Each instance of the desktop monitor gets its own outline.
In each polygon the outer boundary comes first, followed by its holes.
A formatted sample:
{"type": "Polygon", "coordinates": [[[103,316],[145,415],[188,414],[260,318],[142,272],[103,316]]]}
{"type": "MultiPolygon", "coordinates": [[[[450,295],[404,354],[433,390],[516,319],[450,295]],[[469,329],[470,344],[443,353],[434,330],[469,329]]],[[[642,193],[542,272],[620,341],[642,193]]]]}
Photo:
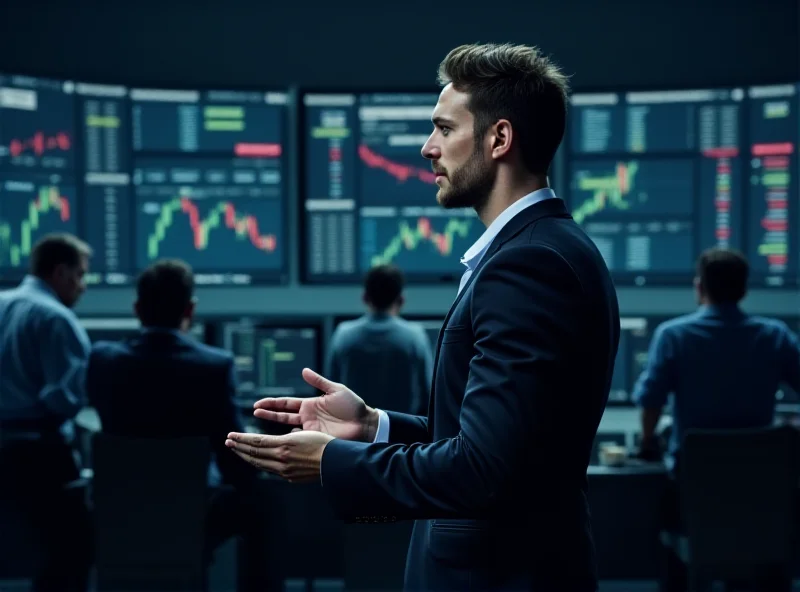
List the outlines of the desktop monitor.
{"type": "Polygon", "coordinates": [[[741,149],[741,130],[744,126],[743,89],[703,89],[682,91],[578,93],[572,96],[572,114],[569,135],[569,188],[567,200],[574,218],[596,243],[617,282],[637,285],[683,283],[692,277],[696,257],[705,248],[717,246],[742,248],[743,242],[743,174],[746,161],[741,149]]]}
{"type": "Polygon", "coordinates": [[[133,167],[132,171],[135,236],[135,267],[141,270],[159,258],[182,258],[193,267],[197,284],[219,284],[280,283],[286,279],[288,257],[286,224],[289,194],[288,155],[286,150],[288,94],[274,92],[170,90],[137,88],[131,90],[133,167]]]}
{"type": "Polygon", "coordinates": [[[275,325],[247,320],[241,320],[222,324],[222,346],[233,353],[237,376],[238,388],[237,398],[239,402],[246,405],[262,398],[288,396],[305,397],[317,395],[317,391],[305,382],[301,373],[304,367],[319,369],[320,359],[319,327],[310,326],[295,326],[275,325]]]}
{"type": "Polygon", "coordinates": [[[79,208],[77,202],[79,176],[76,154],[76,99],[73,82],[12,75],[0,75],[0,278],[7,281],[19,280],[27,272],[28,262],[32,247],[38,239],[49,233],[58,232],[78,233],[79,208]]]}

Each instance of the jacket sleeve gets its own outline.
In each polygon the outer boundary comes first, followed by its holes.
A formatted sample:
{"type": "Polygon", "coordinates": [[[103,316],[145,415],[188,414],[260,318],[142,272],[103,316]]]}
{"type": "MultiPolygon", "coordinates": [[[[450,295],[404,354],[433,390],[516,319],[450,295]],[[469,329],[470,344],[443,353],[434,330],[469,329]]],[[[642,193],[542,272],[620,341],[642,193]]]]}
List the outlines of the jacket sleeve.
{"type": "Polygon", "coordinates": [[[390,411],[386,411],[389,418],[389,443],[398,444],[429,443],[431,439],[428,430],[428,421],[427,417],[390,411]]]}
{"type": "Polygon", "coordinates": [[[497,514],[506,499],[528,475],[532,451],[558,421],[552,402],[558,395],[560,351],[580,313],[583,293],[579,280],[563,257],[545,246],[527,245],[502,249],[481,267],[472,287],[470,304],[475,344],[460,415],[460,431],[456,437],[428,443],[372,444],[333,440],[325,448],[322,463],[326,479],[323,488],[338,515],[346,520],[380,516],[384,519],[487,518],[497,514]]]}

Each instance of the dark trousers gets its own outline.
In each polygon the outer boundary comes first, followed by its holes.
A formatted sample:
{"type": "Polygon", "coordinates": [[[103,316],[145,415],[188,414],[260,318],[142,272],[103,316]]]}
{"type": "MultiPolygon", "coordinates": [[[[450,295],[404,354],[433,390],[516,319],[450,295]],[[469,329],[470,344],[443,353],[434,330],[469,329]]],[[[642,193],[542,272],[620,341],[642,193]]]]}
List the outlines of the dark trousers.
{"type": "Polygon", "coordinates": [[[269,546],[278,534],[274,529],[270,538],[262,500],[259,505],[257,492],[251,488],[239,490],[226,486],[214,490],[211,497],[207,519],[207,534],[206,557],[207,563],[212,562],[214,550],[228,540],[235,537],[239,538],[237,571],[238,577],[237,588],[238,592],[265,592],[283,589],[283,579],[280,568],[273,561],[276,555],[269,546]]]}
{"type": "Polygon", "coordinates": [[[92,559],[92,542],[90,517],[83,489],[73,490],[65,489],[65,485],[79,478],[79,472],[71,447],[56,434],[35,439],[0,438],[0,474],[2,478],[0,492],[3,502],[19,513],[23,520],[32,530],[42,554],[41,565],[34,577],[32,589],[36,592],[84,592],[87,588],[92,559]]]}
{"type": "MultiPolygon", "coordinates": [[[[661,546],[662,551],[661,566],[661,573],[659,588],[660,592],[687,592],[689,588],[689,577],[688,568],[673,549],[661,546]]],[[[676,469],[669,477],[666,485],[662,502],[662,529],[677,536],[686,536],[687,531],[681,514],[680,501],[677,473],[678,466],[676,463],[676,469]]],[[[779,569],[773,570],[767,567],[763,571],[755,576],[754,581],[748,582],[737,582],[733,581],[725,582],[726,592],[791,592],[791,578],[786,575],[779,569]]]]}

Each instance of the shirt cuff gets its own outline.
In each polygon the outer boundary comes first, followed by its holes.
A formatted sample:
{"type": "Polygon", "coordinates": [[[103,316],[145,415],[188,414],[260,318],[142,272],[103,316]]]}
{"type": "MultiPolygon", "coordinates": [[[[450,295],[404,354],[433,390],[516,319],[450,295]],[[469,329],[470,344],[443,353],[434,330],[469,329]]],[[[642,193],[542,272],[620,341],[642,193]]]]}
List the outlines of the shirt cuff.
{"type": "MultiPolygon", "coordinates": [[[[389,439],[390,420],[388,414],[384,411],[376,408],[379,418],[379,423],[373,443],[388,443],[389,439]]],[[[322,468],[320,465],[320,485],[322,485],[322,468]]]]}
{"type": "Polygon", "coordinates": [[[379,423],[373,443],[388,443],[389,439],[390,420],[388,414],[384,411],[380,409],[376,409],[379,416],[379,423]]]}

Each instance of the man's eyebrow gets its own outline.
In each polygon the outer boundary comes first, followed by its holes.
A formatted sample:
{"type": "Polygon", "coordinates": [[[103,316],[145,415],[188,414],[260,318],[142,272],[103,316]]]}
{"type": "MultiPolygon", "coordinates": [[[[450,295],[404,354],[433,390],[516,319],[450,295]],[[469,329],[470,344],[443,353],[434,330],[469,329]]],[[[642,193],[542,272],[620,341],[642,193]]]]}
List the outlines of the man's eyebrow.
{"type": "Polygon", "coordinates": [[[437,126],[453,126],[454,122],[446,117],[436,116],[431,119],[432,123],[437,126]]]}

